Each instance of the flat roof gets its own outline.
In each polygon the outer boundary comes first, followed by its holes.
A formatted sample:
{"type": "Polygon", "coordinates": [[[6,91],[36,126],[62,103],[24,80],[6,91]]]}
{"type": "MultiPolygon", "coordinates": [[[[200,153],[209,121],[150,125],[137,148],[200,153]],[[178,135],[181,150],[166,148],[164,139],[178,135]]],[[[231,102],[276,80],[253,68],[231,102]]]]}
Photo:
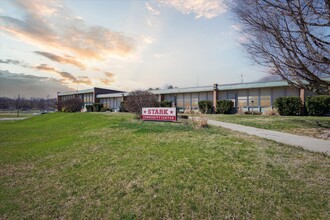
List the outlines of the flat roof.
{"type": "Polygon", "coordinates": [[[58,93],[58,96],[72,95],[79,94],[93,93],[95,90],[99,89],[105,91],[107,91],[113,93],[115,92],[122,93],[122,91],[110,89],[96,87],[92,87],[94,88],[88,89],[75,91],[61,92],[58,93]]]}
{"type": "MultiPolygon", "coordinates": [[[[275,87],[288,86],[288,83],[285,81],[279,81],[275,82],[254,82],[244,83],[228,84],[224,84],[218,85],[218,90],[221,91],[229,90],[242,89],[260,88],[271,87],[275,87]]],[[[148,90],[151,92],[156,95],[163,94],[176,94],[181,93],[202,92],[212,92],[213,90],[213,85],[211,86],[190,87],[182,88],[167,89],[153,90],[148,90]]],[[[97,95],[97,98],[114,98],[118,97],[127,96],[128,94],[127,92],[125,93],[102,94],[97,95]]]]}
{"type": "Polygon", "coordinates": [[[226,84],[218,85],[218,89],[221,91],[222,90],[227,90],[244,89],[260,88],[271,87],[275,87],[288,86],[289,84],[285,81],[274,81],[272,82],[256,82],[242,83],[230,84],[226,84]]]}
{"type": "Polygon", "coordinates": [[[122,92],[124,93],[119,93],[103,94],[99,94],[95,97],[98,98],[116,98],[124,96],[122,95],[126,96],[129,94],[126,92],[122,92]]]}
{"type": "Polygon", "coordinates": [[[58,93],[58,96],[71,95],[79,94],[92,93],[94,92],[94,88],[90,89],[88,89],[75,91],[61,92],[58,93]]]}
{"type": "MultiPolygon", "coordinates": [[[[245,83],[225,84],[218,84],[218,90],[221,91],[232,90],[243,89],[264,88],[277,87],[290,86],[287,82],[283,80],[278,80],[280,81],[262,82],[249,82],[245,83]]],[[[209,86],[190,87],[182,88],[167,89],[153,90],[148,90],[151,92],[156,95],[163,94],[176,94],[180,93],[203,92],[209,92],[213,91],[213,85],[209,86]]],[[[118,91],[117,93],[101,94],[99,94],[95,97],[100,98],[116,98],[129,95],[128,94],[128,92],[122,92],[118,91]]],[[[87,93],[93,92],[94,88],[92,89],[82,90],[78,90],[78,94],[87,93]]],[[[65,95],[77,94],[77,92],[65,92],[57,94],[60,95],[58,96],[65,95]]],[[[323,80],[330,81],[330,77],[325,77],[327,78],[322,78],[323,80]]]]}

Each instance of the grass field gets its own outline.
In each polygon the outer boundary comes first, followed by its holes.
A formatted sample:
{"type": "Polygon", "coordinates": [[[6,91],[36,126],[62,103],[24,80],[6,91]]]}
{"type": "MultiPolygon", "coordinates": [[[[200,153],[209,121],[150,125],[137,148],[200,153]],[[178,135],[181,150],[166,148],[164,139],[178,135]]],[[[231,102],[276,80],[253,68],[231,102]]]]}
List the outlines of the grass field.
{"type": "Polygon", "coordinates": [[[260,116],[252,115],[231,115],[218,114],[214,115],[207,115],[209,119],[212,119],[220,121],[233,123],[260,128],[271,130],[281,131],[290,133],[295,134],[313,137],[330,140],[330,117],[303,116],[266,116],[258,115],[260,116]]]}
{"type": "Polygon", "coordinates": [[[34,117],[21,121],[0,122],[0,219],[28,219],[50,218],[97,219],[101,218],[118,219],[247,219],[329,219],[329,190],[330,162],[329,157],[238,133],[218,128],[195,129],[183,123],[137,122],[130,114],[54,113],[34,117]]]}

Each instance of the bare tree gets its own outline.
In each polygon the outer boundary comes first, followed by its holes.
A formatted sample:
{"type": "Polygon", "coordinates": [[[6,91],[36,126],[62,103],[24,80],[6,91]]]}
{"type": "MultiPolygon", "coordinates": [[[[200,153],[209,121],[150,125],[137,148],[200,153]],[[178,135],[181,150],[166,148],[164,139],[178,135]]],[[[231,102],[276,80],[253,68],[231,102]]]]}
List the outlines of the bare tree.
{"type": "Polygon", "coordinates": [[[61,110],[65,112],[80,112],[82,108],[83,104],[82,100],[78,97],[74,97],[76,98],[73,98],[66,100],[61,103],[61,108],[62,106],[61,110]]]}
{"type": "Polygon", "coordinates": [[[148,91],[140,90],[136,90],[129,93],[124,103],[126,111],[127,110],[128,111],[136,114],[138,118],[141,118],[142,114],[142,108],[145,107],[154,107],[158,106],[157,97],[152,93],[148,91]]]}
{"type": "Polygon", "coordinates": [[[230,3],[231,9],[241,25],[241,32],[244,36],[244,41],[243,45],[254,61],[264,66],[269,67],[271,74],[278,75],[295,87],[308,89],[319,94],[330,94],[330,82],[323,79],[330,76],[330,5],[329,0],[236,0],[230,3]]]}

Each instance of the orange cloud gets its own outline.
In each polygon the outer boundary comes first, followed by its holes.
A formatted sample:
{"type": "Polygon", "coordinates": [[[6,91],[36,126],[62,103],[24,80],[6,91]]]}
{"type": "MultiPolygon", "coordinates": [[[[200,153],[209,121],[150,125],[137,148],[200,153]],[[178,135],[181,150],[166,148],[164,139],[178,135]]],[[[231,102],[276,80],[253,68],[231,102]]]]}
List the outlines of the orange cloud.
{"type": "Polygon", "coordinates": [[[7,16],[0,16],[1,30],[6,32],[29,43],[42,47],[47,46],[64,51],[65,53],[74,54],[84,59],[103,60],[110,55],[126,56],[130,54],[136,49],[132,38],[121,33],[99,26],[89,26],[85,24],[83,20],[72,15],[71,12],[57,1],[33,0],[34,1],[18,0],[14,0],[10,2],[23,10],[25,15],[23,20],[7,16]]]}
{"type": "Polygon", "coordinates": [[[105,85],[110,85],[115,82],[113,79],[100,79],[100,82],[105,85]]]}
{"type": "Polygon", "coordinates": [[[110,78],[112,78],[116,75],[114,73],[108,72],[104,72],[104,76],[105,75],[110,78]]]}
{"type": "Polygon", "coordinates": [[[33,67],[35,68],[33,69],[44,71],[55,73],[61,77],[64,80],[68,81],[72,83],[80,83],[88,85],[92,85],[92,81],[86,76],[76,77],[72,74],[64,71],[60,71],[46,64],[42,64],[38,66],[33,67]]]}
{"type": "Polygon", "coordinates": [[[84,64],[72,58],[68,58],[62,57],[52,53],[39,51],[35,51],[36,54],[43,56],[53,61],[63,64],[69,64],[74,65],[82,69],[84,69],[86,68],[84,64]]]}
{"type": "Polygon", "coordinates": [[[115,82],[115,78],[114,80],[115,74],[110,72],[105,71],[104,74],[107,78],[105,79],[100,79],[100,81],[102,84],[109,85],[115,82]]]}

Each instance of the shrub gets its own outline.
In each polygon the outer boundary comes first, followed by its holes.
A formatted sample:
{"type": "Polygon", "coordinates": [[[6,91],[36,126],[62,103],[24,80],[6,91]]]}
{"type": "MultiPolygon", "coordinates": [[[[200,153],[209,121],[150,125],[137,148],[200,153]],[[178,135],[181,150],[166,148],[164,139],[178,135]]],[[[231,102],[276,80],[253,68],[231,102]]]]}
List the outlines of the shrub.
{"type": "Polygon", "coordinates": [[[136,114],[138,118],[141,118],[142,112],[142,108],[145,107],[158,107],[158,104],[156,96],[152,93],[148,91],[140,90],[136,90],[131,92],[130,92],[127,97],[124,104],[125,109],[128,110],[128,111],[136,114]]]}
{"type": "Polygon", "coordinates": [[[301,101],[300,97],[277,97],[274,102],[274,106],[277,108],[280,115],[299,115],[301,112],[303,106],[301,101]]]}
{"type": "Polygon", "coordinates": [[[222,101],[217,101],[217,104],[216,113],[225,114],[229,114],[231,110],[234,105],[234,103],[230,100],[220,100],[222,101]]]}
{"type": "Polygon", "coordinates": [[[172,102],[167,100],[163,100],[165,101],[160,102],[160,107],[172,107],[172,102]]]}
{"type": "Polygon", "coordinates": [[[307,112],[309,115],[318,116],[324,115],[330,112],[330,95],[317,95],[319,96],[315,96],[307,97],[306,102],[306,108],[307,112]]]}
{"type": "Polygon", "coordinates": [[[207,120],[208,120],[206,116],[204,115],[202,115],[198,117],[192,117],[192,124],[194,128],[203,128],[207,127],[208,123],[207,125],[207,120]]]}
{"type": "Polygon", "coordinates": [[[94,103],[93,106],[93,111],[98,112],[100,112],[103,107],[103,104],[98,103],[94,103]]]}
{"type": "Polygon", "coordinates": [[[82,101],[79,97],[77,97],[70,99],[66,100],[63,102],[62,103],[62,108],[61,110],[65,112],[77,112],[81,111],[83,102],[82,101]]]}
{"type": "Polygon", "coordinates": [[[125,108],[125,103],[126,102],[122,101],[121,100],[119,108],[119,112],[128,112],[125,108]]]}
{"type": "Polygon", "coordinates": [[[237,114],[242,115],[244,114],[244,111],[242,106],[240,106],[239,108],[238,106],[237,113],[237,114]]]}
{"type": "Polygon", "coordinates": [[[110,109],[106,107],[102,107],[101,110],[101,112],[105,112],[108,111],[112,112],[112,109],[110,109]]]}
{"type": "Polygon", "coordinates": [[[86,105],[86,108],[87,112],[93,112],[93,105],[86,105]]]}
{"type": "Polygon", "coordinates": [[[192,109],[188,108],[187,108],[184,110],[184,114],[194,114],[195,113],[192,109]]]}
{"type": "Polygon", "coordinates": [[[208,113],[208,114],[213,112],[213,110],[212,101],[207,100],[203,100],[198,102],[199,110],[200,112],[204,114],[208,113]]]}
{"type": "Polygon", "coordinates": [[[262,114],[262,115],[267,116],[274,116],[279,115],[278,110],[276,108],[272,108],[271,107],[264,109],[263,113],[262,114]]]}

